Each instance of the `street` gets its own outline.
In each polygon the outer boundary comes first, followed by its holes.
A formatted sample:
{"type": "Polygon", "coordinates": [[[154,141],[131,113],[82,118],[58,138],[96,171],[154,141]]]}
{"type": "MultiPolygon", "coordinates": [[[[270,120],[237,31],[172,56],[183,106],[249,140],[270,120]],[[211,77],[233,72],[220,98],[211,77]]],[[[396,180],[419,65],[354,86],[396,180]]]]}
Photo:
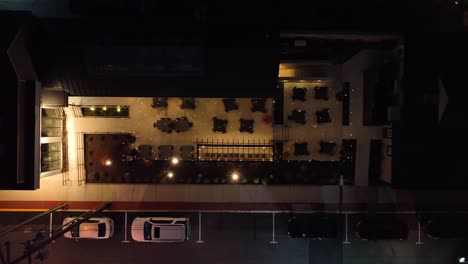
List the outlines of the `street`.
{"type": "MultiPolygon", "coordinates": [[[[275,213],[275,228],[273,232],[273,213],[262,213],[201,212],[201,233],[199,233],[199,212],[128,212],[127,242],[123,242],[125,238],[125,212],[105,212],[101,214],[113,218],[117,226],[114,235],[110,240],[79,240],[60,238],[48,246],[49,256],[45,263],[124,263],[181,263],[189,261],[193,263],[320,263],[374,264],[379,263],[455,263],[456,257],[468,253],[462,246],[468,241],[458,240],[434,240],[418,232],[417,219],[413,213],[398,214],[409,225],[410,233],[407,241],[365,241],[357,240],[352,227],[362,214],[350,213],[347,221],[343,216],[343,241],[339,239],[318,241],[288,238],[286,228],[287,221],[291,214],[287,213],[275,213]],[[131,219],[137,216],[175,216],[188,217],[191,222],[191,237],[189,241],[181,243],[140,243],[132,241],[130,234],[131,219]]],[[[0,238],[1,243],[11,241],[11,261],[22,255],[24,247],[21,243],[28,239],[32,239],[41,228],[49,229],[49,217],[45,216],[32,224],[24,226],[0,238]]],[[[37,213],[1,213],[1,231],[14,223],[18,223],[37,213]]],[[[79,212],[58,212],[53,214],[53,228],[59,228],[63,217],[82,214],[79,212]]],[[[2,246],[4,255],[7,250],[2,246]]]]}

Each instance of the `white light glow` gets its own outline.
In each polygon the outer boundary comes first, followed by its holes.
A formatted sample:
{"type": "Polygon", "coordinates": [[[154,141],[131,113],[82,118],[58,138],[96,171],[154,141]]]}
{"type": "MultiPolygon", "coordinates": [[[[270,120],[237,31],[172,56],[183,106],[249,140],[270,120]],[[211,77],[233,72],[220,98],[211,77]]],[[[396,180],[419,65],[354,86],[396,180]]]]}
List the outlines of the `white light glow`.
{"type": "Polygon", "coordinates": [[[171,163],[175,165],[179,163],[179,159],[176,157],[174,157],[171,159],[171,163]]]}

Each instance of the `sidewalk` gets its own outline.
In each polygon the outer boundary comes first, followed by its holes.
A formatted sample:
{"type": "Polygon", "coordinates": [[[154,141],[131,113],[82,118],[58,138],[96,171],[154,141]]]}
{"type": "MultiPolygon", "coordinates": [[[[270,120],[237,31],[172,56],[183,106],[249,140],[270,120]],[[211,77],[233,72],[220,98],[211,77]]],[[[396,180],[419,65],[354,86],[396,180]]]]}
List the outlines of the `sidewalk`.
{"type": "MultiPolygon", "coordinates": [[[[84,184],[79,187],[76,181],[69,182],[66,186],[62,186],[62,180],[60,175],[41,179],[41,189],[34,191],[0,191],[0,209],[10,208],[25,209],[42,209],[51,208],[64,202],[69,204],[69,209],[89,209],[102,202],[109,201],[113,202],[112,210],[208,210],[303,211],[323,210],[330,211],[339,211],[339,186],[296,186],[228,185],[150,185],[128,184],[84,184]]],[[[388,187],[375,188],[351,186],[343,186],[343,210],[384,210],[393,209],[401,211],[414,210],[418,208],[429,210],[454,209],[461,210],[468,209],[468,198],[465,191],[443,191],[437,190],[417,191],[393,190],[388,187]]]]}

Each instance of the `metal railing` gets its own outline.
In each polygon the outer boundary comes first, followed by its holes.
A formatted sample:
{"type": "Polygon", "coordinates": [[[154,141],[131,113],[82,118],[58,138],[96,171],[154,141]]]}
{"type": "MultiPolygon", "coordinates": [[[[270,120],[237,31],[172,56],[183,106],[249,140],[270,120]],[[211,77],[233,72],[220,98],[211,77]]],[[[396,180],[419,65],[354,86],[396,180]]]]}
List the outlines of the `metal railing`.
{"type": "Polygon", "coordinates": [[[78,186],[81,186],[86,180],[86,175],[84,149],[84,133],[80,132],[76,132],[76,146],[77,152],[76,150],[77,160],[77,170],[78,182],[78,186]]]}

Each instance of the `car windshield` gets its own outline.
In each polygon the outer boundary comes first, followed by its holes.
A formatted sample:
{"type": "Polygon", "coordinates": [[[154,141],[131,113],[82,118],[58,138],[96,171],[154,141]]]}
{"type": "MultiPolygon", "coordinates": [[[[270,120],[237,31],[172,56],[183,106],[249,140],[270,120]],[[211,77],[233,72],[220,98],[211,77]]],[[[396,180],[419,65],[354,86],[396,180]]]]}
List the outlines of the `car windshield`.
{"type": "Polygon", "coordinates": [[[101,223],[99,224],[98,225],[98,237],[104,237],[106,233],[106,227],[105,223],[101,223]]]}
{"type": "Polygon", "coordinates": [[[144,239],[147,240],[152,240],[151,235],[151,230],[152,224],[148,222],[145,222],[144,225],[144,239]]]}
{"type": "Polygon", "coordinates": [[[75,226],[72,226],[70,231],[73,238],[74,237],[79,237],[79,227],[81,226],[77,225],[73,225],[75,226]]]}

